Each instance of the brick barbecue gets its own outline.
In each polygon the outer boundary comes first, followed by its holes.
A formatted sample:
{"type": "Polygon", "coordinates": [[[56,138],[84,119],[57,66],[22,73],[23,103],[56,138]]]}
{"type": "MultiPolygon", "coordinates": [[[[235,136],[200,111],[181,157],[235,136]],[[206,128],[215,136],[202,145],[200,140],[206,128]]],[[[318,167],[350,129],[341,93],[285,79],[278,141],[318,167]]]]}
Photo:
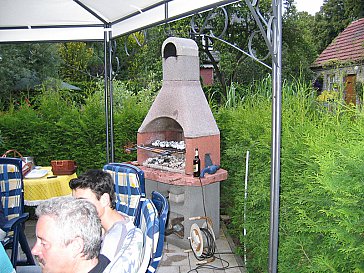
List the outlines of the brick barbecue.
{"type": "MultiPolygon", "coordinates": [[[[171,37],[164,41],[162,46],[163,70],[163,82],[162,87],[138,131],[137,138],[137,145],[142,148],[137,150],[137,161],[141,168],[145,172],[147,195],[153,190],[157,190],[170,197],[170,208],[169,223],[174,219],[183,219],[183,236],[185,240],[188,236],[191,224],[188,218],[194,216],[203,216],[203,209],[201,189],[201,183],[204,188],[207,216],[212,217],[215,235],[219,235],[219,182],[227,179],[227,172],[221,168],[214,174],[208,174],[202,179],[193,177],[193,167],[194,149],[198,148],[201,161],[201,171],[205,166],[205,158],[209,159],[212,164],[220,165],[220,133],[201,86],[200,79],[200,68],[197,43],[190,39],[171,37]],[[179,169],[174,170],[172,166],[166,167],[154,165],[159,159],[151,162],[150,158],[166,156],[163,151],[168,151],[169,156],[175,157],[184,164],[179,164],[179,169]],[[179,149],[164,147],[170,143],[183,146],[179,149]],[[156,150],[161,151],[163,155],[157,155],[156,150]],[[156,148],[161,142],[166,143],[156,148]]],[[[176,243],[185,246],[186,242],[180,243],[176,243]]]]}

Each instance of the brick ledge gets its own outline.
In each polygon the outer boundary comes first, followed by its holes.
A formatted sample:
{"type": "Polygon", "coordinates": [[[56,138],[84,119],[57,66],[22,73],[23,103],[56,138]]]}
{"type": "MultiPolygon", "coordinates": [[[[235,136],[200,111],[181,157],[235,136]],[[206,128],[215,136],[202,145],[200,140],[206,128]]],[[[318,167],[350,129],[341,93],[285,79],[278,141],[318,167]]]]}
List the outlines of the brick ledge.
{"type": "Polygon", "coordinates": [[[223,181],[227,179],[228,175],[227,171],[223,169],[219,169],[215,174],[206,174],[204,178],[201,178],[201,184],[198,177],[197,179],[191,175],[181,174],[182,173],[177,173],[151,168],[144,166],[137,166],[144,171],[145,177],[147,179],[164,183],[173,185],[186,186],[197,186],[206,185],[214,183],[223,181]]]}

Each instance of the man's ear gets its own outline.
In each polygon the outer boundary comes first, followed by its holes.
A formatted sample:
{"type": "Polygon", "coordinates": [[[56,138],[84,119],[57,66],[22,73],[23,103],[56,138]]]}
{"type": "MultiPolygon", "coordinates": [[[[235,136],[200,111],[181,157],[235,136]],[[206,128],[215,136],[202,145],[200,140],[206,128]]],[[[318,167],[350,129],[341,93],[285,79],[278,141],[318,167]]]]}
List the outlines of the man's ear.
{"type": "Polygon", "coordinates": [[[78,237],[74,238],[76,239],[73,239],[69,246],[70,246],[73,254],[74,259],[75,258],[79,255],[83,256],[84,242],[82,238],[78,237]]]}
{"type": "Polygon", "coordinates": [[[110,201],[110,197],[108,193],[104,193],[100,198],[100,202],[103,207],[111,207],[110,201]]]}

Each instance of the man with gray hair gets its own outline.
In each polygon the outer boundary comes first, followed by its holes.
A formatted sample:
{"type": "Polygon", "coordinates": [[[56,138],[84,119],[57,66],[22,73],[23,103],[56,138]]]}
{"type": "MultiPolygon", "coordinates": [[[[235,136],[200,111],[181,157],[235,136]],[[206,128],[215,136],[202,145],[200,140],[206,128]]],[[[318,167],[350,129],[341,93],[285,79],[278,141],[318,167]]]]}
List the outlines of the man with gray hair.
{"type": "Polygon", "coordinates": [[[101,242],[101,224],[95,206],[87,200],[74,198],[69,196],[50,199],[42,203],[37,207],[36,212],[38,219],[36,227],[36,234],[37,240],[32,250],[32,254],[36,256],[44,273],[102,273],[110,261],[104,256],[100,254],[101,242]]]}

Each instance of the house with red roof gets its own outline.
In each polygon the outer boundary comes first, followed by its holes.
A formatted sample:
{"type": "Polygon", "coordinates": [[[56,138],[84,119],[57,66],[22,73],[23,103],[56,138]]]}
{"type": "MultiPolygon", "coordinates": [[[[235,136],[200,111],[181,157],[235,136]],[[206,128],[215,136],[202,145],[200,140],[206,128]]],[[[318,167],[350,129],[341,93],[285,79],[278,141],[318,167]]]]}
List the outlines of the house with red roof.
{"type": "Polygon", "coordinates": [[[318,57],[311,66],[317,77],[316,83],[324,90],[331,91],[343,91],[343,97],[348,104],[351,103],[355,104],[360,100],[362,100],[364,84],[364,18],[354,21],[342,32],[335,38],[332,42],[318,57]]]}

